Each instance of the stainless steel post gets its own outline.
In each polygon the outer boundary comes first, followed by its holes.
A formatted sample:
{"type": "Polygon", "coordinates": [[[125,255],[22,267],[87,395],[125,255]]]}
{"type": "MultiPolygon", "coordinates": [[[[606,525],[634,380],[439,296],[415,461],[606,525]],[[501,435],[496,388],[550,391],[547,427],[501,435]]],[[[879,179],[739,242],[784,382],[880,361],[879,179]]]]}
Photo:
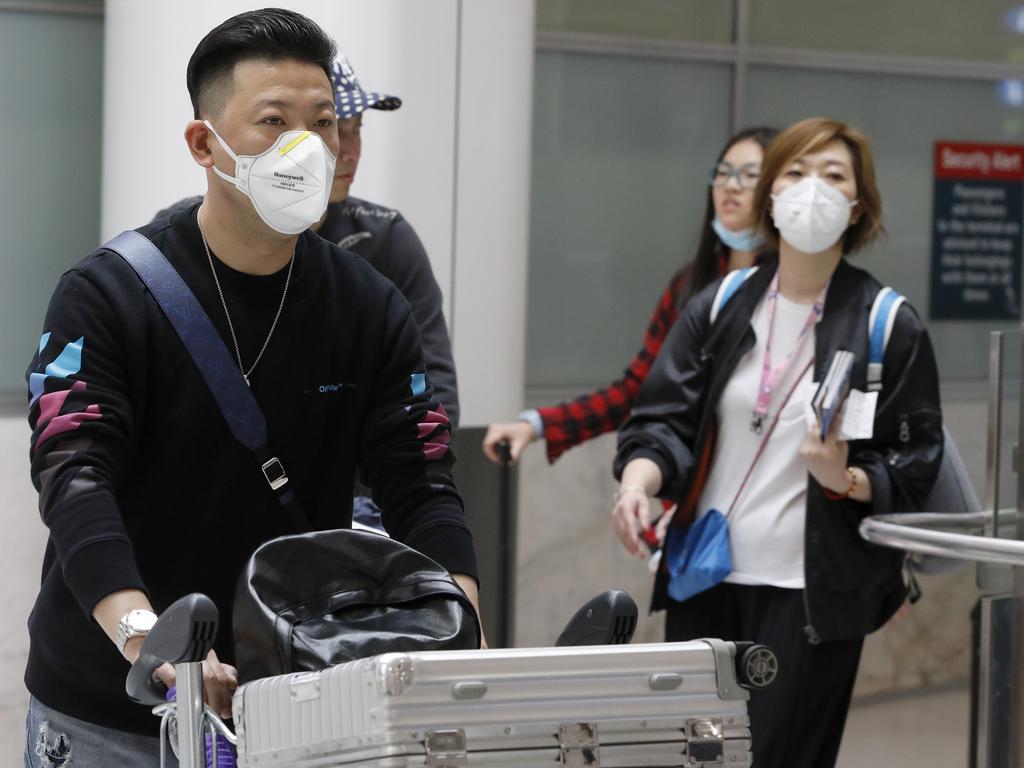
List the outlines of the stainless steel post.
{"type": "Polygon", "coordinates": [[[202,662],[178,663],[175,668],[176,678],[176,708],[177,716],[179,768],[205,768],[205,748],[203,730],[203,718],[204,712],[203,697],[202,662]]]}
{"type": "MultiPolygon", "coordinates": [[[[1010,709],[1010,729],[1010,764],[1015,768],[1024,768],[1024,630],[1024,569],[1015,566],[1013,573],[1012,617],[1009,629],[1010,643],[1008,658],[1011,690],[1010,709]]],[[[1013,453],[1013,468],[1017,475],[1017,511],[1024,510],[1024,332],[1020,340],[1020,360],[1017,438],[1013,453]]],[[[1024,540],[1024,522],[1019,515],[1014,536],[1019,541],[1024,540]]]]}
{"type": "MultiPolygon", "coordinates": [[[[989,355],[990,362],[989,379],[988,430],[987,434],[985,508],[991,510],[1000,510],[1000,459],[1002,432],[1003,372],[1003,332],[991,332],[989,355]]],[[[999,537],[999,521],[997,515],[993,523],[993,536],[999,537]]]]}
{"type": "Polygon", "coordinates": [[[1006,768],[1017,765],[1011,758],[1011,739],[1014,732],[1011,706],[1012,676],[1011,662],[1016,608],[1016,601],[1013,595],[983,596],[981,604],[979,683],[978,743],[977,765],[981,768],[1006,768]]]}
{"type": "MultiPolygon", "coordinates": [[[[977,690],[977,720],[973,725],[977,738],[976,765],[985,768],[1024,768],[1024,742],[1015,724],[1024,712],[1020,643],[1021,603],[1024,569],[978,562],[978,584],[983,593],[980,606],[977,690]]],[[[1003,434],[1002,429],[1004,389],[1004,333],[994,331],[990,337],[990,368],[986,476],[986,507],[998,511],[1000,505],[1003,434]]],[[[991,533],[993,538],[1011,537],[1020,540],[1023,531],[1020,512],[1024,507],[1024,475],[1020,466],[1022,440],[1024,436],[1024,375],[1020,375],[1018,425],[1012,464],[1017,475],[1016,524],[1001,528],[999,515],[994,513],[991,533]]],[[[1020,335],[1020,360],[1024,370],[1024,335],[1020,335]]]]}

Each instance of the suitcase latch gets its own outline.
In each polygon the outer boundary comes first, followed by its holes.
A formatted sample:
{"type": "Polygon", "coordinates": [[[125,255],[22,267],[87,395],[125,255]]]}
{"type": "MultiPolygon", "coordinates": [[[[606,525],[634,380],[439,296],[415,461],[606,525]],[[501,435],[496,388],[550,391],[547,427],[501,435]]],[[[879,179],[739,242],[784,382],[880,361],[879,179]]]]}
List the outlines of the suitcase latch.
{"type": "Polygon", "coordinates": [[[425,739],[426,761],[427,768],[458,768],[468,765],[465,731],[461,729],[452,730],[441,730],[428,732],[425,739]]]}
{"type": "Polygon", "coordinates": [[[691,718],[685,720],[685,730],[687,738],[687,766],[702,766],[706,764],[722,763],[724,759],[724,730],[721,718],[691,718]]]}
{"type": "Polygon", "coordinates": [[[560,753],[560,763],[569,768],[584,768],[590,766],[600,767],[598,727],[596,723],[573,723],[560,725],[559,733],[560,753]]]}

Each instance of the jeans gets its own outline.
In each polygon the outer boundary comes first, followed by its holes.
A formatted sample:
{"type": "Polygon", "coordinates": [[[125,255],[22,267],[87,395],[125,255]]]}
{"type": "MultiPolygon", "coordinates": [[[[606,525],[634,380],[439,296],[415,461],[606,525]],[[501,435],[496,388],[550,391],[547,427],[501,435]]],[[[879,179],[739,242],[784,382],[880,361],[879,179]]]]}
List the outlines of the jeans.
{"type": "MultiPolygon", "coordinates": [[[[24,768],[110,768],[117,765],[126,768],[159,768],[159,739],[108,728],[69,717],[49,708],[31,696],[26,721],[26,735],[24,759],[24,768]]],[[[169,746],[167,752],[167,768],[177,768],[177,762],[169,746]]],[[[159,721],[154,716],[154,726],[159,721]]]]}

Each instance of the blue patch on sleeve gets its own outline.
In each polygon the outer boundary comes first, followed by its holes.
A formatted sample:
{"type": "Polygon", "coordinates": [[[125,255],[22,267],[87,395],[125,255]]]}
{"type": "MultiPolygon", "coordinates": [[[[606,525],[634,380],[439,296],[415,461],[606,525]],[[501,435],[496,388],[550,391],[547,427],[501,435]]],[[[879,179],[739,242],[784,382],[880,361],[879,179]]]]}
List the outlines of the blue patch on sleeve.
{"type": "Polygon", "coordinates": [[[84,343],[84,337],[80,337],[78,340],[68,343],[57,359],[48,365],[45,370],[46,375],[61,378],[65,378],[78,373],[81,369],[82,350],[84,343]]]}
{"type": "Polygon", "coordinates": [[[415,373],[411,375],[411,380],[410,384],[412,393],[415,397],[421,395],[426,391],[426,375],[423,373],[415,373]]]}
{"type": "MultiPolygon", "coordinates": [[[[52,377],[65,379],[76,374],[81,370],[82,360],[82,351],[84,344],[84,336],[79,339],[68,343],[57,358],[45,367],[45,373],[34,372],[30,374],[29,379],[30,409],[43,393],[46,377],[52,377]]],[[[50,333],[45,333],[40,341],[40,355],[50,339],[50,333]]]]}

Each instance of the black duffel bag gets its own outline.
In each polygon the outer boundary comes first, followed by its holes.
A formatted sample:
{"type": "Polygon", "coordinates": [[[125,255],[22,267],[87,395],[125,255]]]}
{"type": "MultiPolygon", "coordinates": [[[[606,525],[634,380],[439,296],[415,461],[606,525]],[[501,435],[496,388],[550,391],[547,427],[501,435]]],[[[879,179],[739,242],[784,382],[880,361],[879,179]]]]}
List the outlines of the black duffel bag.
{"type": "Polygon", "coordinates": [[[233,626],[240,683],[264,677],[302,671],[316,671],[331,665],[383,653],[431,650],[466,650],[480,647],[481,633],[477,615],[470,600],[447,571],[430,558],[398,542],[378,534],[345,529],[279,537],[256,549],[240,577],[234,605],[233,626]]]}

